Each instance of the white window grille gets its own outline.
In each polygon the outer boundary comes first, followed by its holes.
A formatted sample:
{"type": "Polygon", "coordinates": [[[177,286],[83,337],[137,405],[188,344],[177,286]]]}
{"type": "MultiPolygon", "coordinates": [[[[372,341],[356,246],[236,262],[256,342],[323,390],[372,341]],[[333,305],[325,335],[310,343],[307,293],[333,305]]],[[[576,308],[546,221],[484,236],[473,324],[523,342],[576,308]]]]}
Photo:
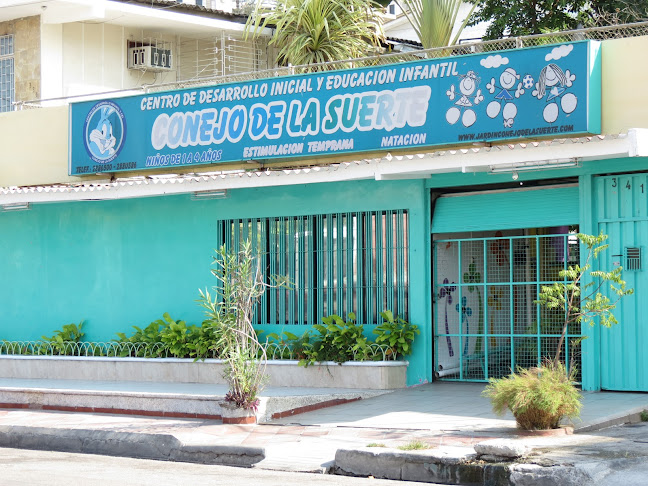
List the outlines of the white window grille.
{"type": "Polygon", "coordinates": [[[176,57],[178,69],[178,81],[196,80],[231,75],[254,72],[271,68],[272,64],[266,52],[267,40],[263,39],[251,40],[244,40],[241,35],[221,33],[221,35],[198,38],[183,37],[178,40],[178,53],[176,57]]]}
{"type": "Polygon", "coordinates": [[[11,111],[13,105],[15,93],[14,80],[14,40],[13,35],[0,36],[0,112],[4,112],[11,111]]]}

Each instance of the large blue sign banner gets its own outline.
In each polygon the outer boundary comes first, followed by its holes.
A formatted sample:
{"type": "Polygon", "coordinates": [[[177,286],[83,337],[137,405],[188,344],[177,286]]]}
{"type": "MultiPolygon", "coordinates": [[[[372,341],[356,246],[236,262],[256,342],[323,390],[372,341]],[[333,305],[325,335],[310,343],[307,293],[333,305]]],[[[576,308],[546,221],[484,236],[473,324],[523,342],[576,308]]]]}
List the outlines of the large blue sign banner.
{"type": "Polygon", "coordinates": [[[259,161],[381,151],[526,138],[557,137],[600,132],[600,67],[599,42],[585,41],[571,43],[355,69],[275,78],[72,104],[70,139],[70,175],[245,161],[259,161]]]}

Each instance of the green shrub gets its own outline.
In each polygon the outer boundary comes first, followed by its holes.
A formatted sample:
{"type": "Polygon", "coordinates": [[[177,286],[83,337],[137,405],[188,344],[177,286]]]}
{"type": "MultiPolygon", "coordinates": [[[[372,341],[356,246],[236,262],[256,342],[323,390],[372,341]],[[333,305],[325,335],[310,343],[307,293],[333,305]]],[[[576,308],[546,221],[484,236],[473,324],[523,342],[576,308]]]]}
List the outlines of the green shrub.
{"type": "Polygon", "coordinates": [[[346,323],[338,314],[322,318],[323,324],[317,324],[312,327],[319,333],[312,337],[313,342],[303,343],[304,359],[300,360],[300,365],[308,366],[317,362],[328,361],[334,361],[339,364],[348,361],[361,361],[366,359],[369,353],[369,344],[367,339],[363,334],[363,326],[355,323],[355,313],[348,313],[346,323]]]}
{"type": "Polygon", "coordinates": [[[127,336],[123,333],[117,333],[119,343],[130,344],[120,349],[120,356],[147,357],[172,356],[179,358],[187,358],[204,359],[218,353],[219,332],[213,321],[207,320],[203,322],[201,326],[187,325],[185,321],[172,319],[168,313],[164,313],[163,318],[152,322],[144,329],[134,325],[135,332],[131,336],[127,336]]]}
{"type": "Polygon", "coordinates": [[[308,343],[310,334],[307,330],[301,337],[287,331],[283,331],[280,335],[273,332],[268,334],[265,343],[266,351],[268,355],[268,359],[304,359],[303,348],[304,342],[308,343]]]}
{"type": "Polygon", "coordinates": [[[186,322],[181,320],[177,321],[173,320],[168,313],[164,313],[163,317],[164,321],[160,333],[160,340],[164,343],[165,347],[172,356],[180,358],[185,358],[191,356],[193,342],[197,339],[198,332],[195,325],[187,326],[186,322]]]}
{"type": "Polygon", "coordinates": [[[63,326],[61,330],[55,330],[52,337],[42,336],[41,339],[45,342],[40,347],[37,354],[48,354],[59,355],[74,354],[76,349],[74,344],[81,342],[85,334],[82,330],[83,324],[82,320],[78,325],[73,323],[68,324],[63,326]]]}
{"type": "Polygon", "coordinates": [[[276,333],[268,334],[266,344],[269,350],[268,354],[276,359],[286,359],[291,358],[300,360],[300,365],[305,366],[324,361],[333,361],[340,363],[347,361],[355,361],[378,360],[382,359],[393,360],[405,355],[411,354],[412,349],[411,345],[416,335],[420,334],[418,327],[398,317],[394,317],[392,312],[388,310],[380,314],[385,321],[375,328],[373,332],[376,336],[375,343],[370,341],[364,334],[364,327],[355,322],[356,317],[354,313],[349,313],[346,321],[337,314],[322,318],[323,324],[318,324],[300,336],[284,330],[280,335],[276,333]],[[372,344],[377,344],[386,351],[382,353],[372,353],[372,344]]]}
{"type": "Polygon", "coordinates": [[[411,345],[416,335],[420,334],[418,326],[411,324],[399,317],[394,318],[393,313],[389,310],[380,313],[380,315],[385,321],[372,332],[377,335],[375,342],[378,344],[384,344],[390,347],[386,354],[388,359],[396,359],[402,356],[411,354],[412,349],[411,345]]]}
{"type": "Polygon", "coordinates": [[[515,373],[500,379],[491,379],[482,395],[490,398],[495,414],[502,415],[509,409],[515,417],[518,427],[524,430],[536,430],[557,428],[562,418],[567,417],[571,419],[578,417],[581,409],[581,395],[573,383],[577,371],[573,367],[568,374],[564,364],[548,361],[538,368],[520,369],[515,373]]]}
{"type": "Polygon", "coordinates": [[[143,329],[137,326],[132,326],[136,331],[129,337],[124,333],[116,333],[119,339],[115,342],[122,343],[128,343],[132,345],[123,347],[120,352],[120,357],[159,357],[163,352],[163,347],[160,345],[161,341],[160,334],[161,320],[155,320],[143,329]]]}

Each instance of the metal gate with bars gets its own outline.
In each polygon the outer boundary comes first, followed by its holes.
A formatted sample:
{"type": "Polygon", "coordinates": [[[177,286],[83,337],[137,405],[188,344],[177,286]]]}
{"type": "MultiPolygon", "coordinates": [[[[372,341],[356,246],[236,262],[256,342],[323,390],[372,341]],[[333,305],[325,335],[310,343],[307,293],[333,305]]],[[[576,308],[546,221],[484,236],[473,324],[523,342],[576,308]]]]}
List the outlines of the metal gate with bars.
{"type": "MultiPolygon", "coordinates": [[[[459,381],[483,381],[504,376],[519,367],[527,368],[538,365],[544,358],[554,356],[564,322],[564,312],[544,309],[534,303],[542,285],[549,285],[559,279],[559,271],[579,262],[579,244],[575,235],[535,235],[464,239],[447,239],[434,241],[435,343],[435,364],[436,376],[441,379],[459,381]]],[[[574,324],[568,332],[563,360],[580,368],[580,326],[574,324]]]]}

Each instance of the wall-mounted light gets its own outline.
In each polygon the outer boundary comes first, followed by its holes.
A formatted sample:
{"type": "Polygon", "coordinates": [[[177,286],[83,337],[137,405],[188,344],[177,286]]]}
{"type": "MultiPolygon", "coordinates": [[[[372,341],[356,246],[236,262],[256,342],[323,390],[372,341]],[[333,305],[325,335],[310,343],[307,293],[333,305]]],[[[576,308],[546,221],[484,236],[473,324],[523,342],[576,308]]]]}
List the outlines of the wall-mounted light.
{"type": "MultiPolygon", "coordinates": [[[[548,170],[561,168],[580,167],[579,158],[565,158],[563,159],[553,159],[541,161],[527,162],[516,164],[511,164],[494,166],[490,166],[490,173],[516,173],[520,171],[548,170]]],[[[515,176],[512,179],[517,180],[515,176]]]]}
{"type": "Polygon", "coordinates": [[[202,200],[219,199],[223,199],[228,197],[228,192],[224,189],[222,190],[211,190],[194,192],[191,196],[191,200],[202,200]]]}
{"type": "Polygon", "coordinates": [[[27,201],[23,203],[14,203],[4,204],[0,205],[0,211],[4,212],[13,211],[28,210],[30,209],[30,205],[27,201]]]}

